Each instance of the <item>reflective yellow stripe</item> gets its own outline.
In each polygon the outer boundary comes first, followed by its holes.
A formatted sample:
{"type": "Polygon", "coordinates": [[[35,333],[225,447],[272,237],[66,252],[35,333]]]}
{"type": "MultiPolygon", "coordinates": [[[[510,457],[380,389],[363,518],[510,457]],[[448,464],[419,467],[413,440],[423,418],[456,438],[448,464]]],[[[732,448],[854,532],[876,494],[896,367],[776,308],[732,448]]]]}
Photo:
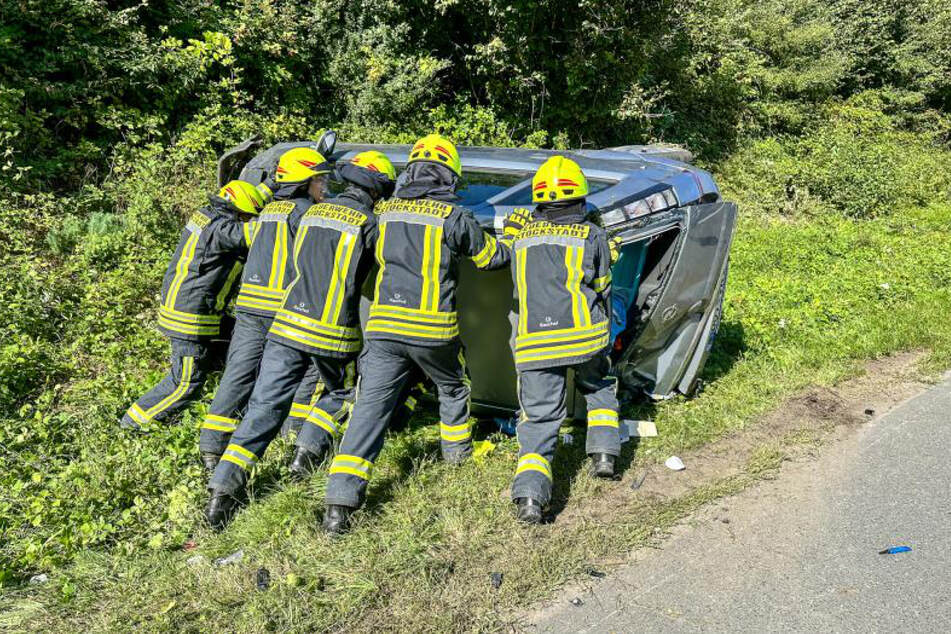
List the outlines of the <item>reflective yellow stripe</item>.
{"type": "Polygon", "coordinates": [[[298,261],[300,252],[302,249],[307,233],[310,227],[307,224],[299,228],[294,244],[294,260],[295,268],[298,272],[298,278],[299,276],[299,268],[298,261]]]}
{"type": "Polygon", "coordinates": [[[373,467],[373,463],[356,456],[341,454],[337,454],[333,460],[329,472],[330,475],[337,474],[346,474],[358,477],[368,481],[373,467]]]}
{"type": "Polygon", "coordinates": [[[150,420],[145,412],[141,408],[136,402],[127,410],[127,414],[134,420],[139,423],[146,423],[150,420]]]}
{"type": "Polygon", "coordinates": [[[528,305],[528,298],[526,278],[527,258],[527,249],[516,250],[517,282],[520,309],[519,312],[518,335],[523,335],[527,333],[528,305]]]}
{"type": "Polygon", "coordinates": [[[527,351],[516,351],[516,364],[525,363],[559,358],[577,356],[600,350],[606,346],[608,342],[608,333],[604,333],[604,335],[593,341],[569,345],[545,347],[540,347],[536,349],[527,351]]]}
{"type": "Polygon", "coordinates": [[[587,423],[588,427],[602,426],[606,426],[615,428],[619,428],[619,420],[617,411],[609,409],[603,408],[589,411],[587,415],[587,423]]]}
{"type": "Polygon", "coordinates": [[[327,337],[289,325],[283,322],[279,323],[275,322],[270,329],[271,334],[287,338],[307,346],[338,352],[355,352],[360,350],[362,342],[358,340],[354,341],[337,338],[327,337]]]}
{"type": "Polygon", "coordinates": [[[272,259],[271,268],[268,286],[272,288],[281,288],[283,281],[284,266],[286,255],[287,229],[286,222],[276,222],[275,227],[274,244],[272,254],[272,259]]]}
{"type": "Polygon", "coordinates": [[[279,288],[275,288],[247,283],[243,283],[241,290],[242,294],[251,295],[255,295],[267,298],[283,299],[285,291],[279,288]]]}
{"type": "Polygon", "coordinates": [[[282,308],[275,317],[277,321],[285,323],[289,326],[312,331],[322,335],[352,339],[359,338],[360,332],[359,327],[351,327],[339,326],[314,319],[299,313],[293,312],[282,308]]]}
{"type": "Polygon", "coordinates": [[[260,300],[240,296],[236,302],[236,306],[240,307],[255,308],[265,310],[272,312],[276,311],[282,306],[282,300],[260,300]]]}
{"type": "Polygon", "coordinates": [[[234,452],[252,461],[256,461],[258,458],[254,453],[236,444],[232,443],[227,446],[226,451],[234,452]]]}
{"type": "Polygon", "coordinates": [[[257,223],[253,221],[243,223],[243,230],[244,238],[246,243],[249,248],[252,246],[254,238],[256,234],[255,230],[257,223]]]}
{"type": "Polygon", "coordinates": [[[381,332],[413,336],[434,339],[447,339],[452,338],[458,335],[459,331],[457,326],[439,328],[439,327],[406,324],[401,322],[388,321],[377,319],[373,319],[368,322],[366,332],[381,332]]]}
{"type": "Polygon", "coordinates": [[[440,437],[444,440],[451,442],[455,442],[467,440],[471,438],[471,428],[468,422],[462,424],[450,426],[440,422],[440,437]]]}
{"type": "Polygon", "coordinates": [[[170,309],[174,308],[178,293],[183,282],[187,275],[189,266],[194,257],[199,237],[199,232],[193,232],[186,241],[182,253],[176,266],[176,273],[169,287],[167,296],[164,305],[170,309]]]}
{"type": "Polygon", "coordinates": [[[552,475],[550,464],[548,460],[539,454],[535,453],[529,453],[520,457],[516,471],[516,476],[527,471],[536,471],[542,473],[551,481],[552,475]]]}
{"type": "Polygon", "coordinates": [[[290,411],[290,416],[297,418],[306,418],[310,412],[311,406],[309,403],[305,404],[296,403],[292,403],[290,411]]]}
{"type": "Polygon", "coordinates": [[[602,292],[611,284],[612,280],[612,276],[610,272],[607,275],[597,278],[592,281],[592,288],[597,292],[602,292]]]}
{"type": "Polygon", "coordinates": [[[199,336],[213,336],[220,333],[220,325],[203,325],[199,326],[187,324],[180,322],[171,320],[160,314],[158,320],[159,325],[167,330],[184,334],[199,336]]]}
{"type": "Polygon", "coordinates": [[[485,234],[485,244],[478,254],[472,258],[476,266],[480,268],[484,268],[490,264],[497,251],[498,247],[496,238],[488,234],[485,234]]]}
{"type": "Polygon", "coordinates": [[[248,468],[248,464],[243,461],[239,458],[233,456],[229,454],[225,454],[221,456],[221,460],[230,462],[236,465],[245,470],[248,468]]]}
{"type": "Polygon", "coordinates": [[[338,429],[336,420],[330,414],[319,408],[314,407],[307,416],[306,421],[323,429],[333,436],[337,435],[338,429]]]}
{"type": "Polygon", "coordinates": [[[377,316],[387,318],[403,318],[435,325],[451,325],[457,323],[457,313],[453,312],[444,312],[428,311],[376,303],[370,306],[370,316],[373,317],[377,316]]]}
{"type": "Polygon", "coordinates": [[[217,311],[223,310],[236,280],[237,280],[241,273],[243,266],[241,262],[236,262],[233,266],[231,271],[224,284],[218,294],[215,305],[217,311]]]}
{"type": "Polygon", "coordinates": [[[182,374],[181,379],[173,392],[164,399],[151,408],[144,412],[147,418],[150,420],[170,407],[179,400],[186,390],[191,380],[194,363],[194,357],[182,357],[182,374]]]}
{"type": "Polygon", "coordinates": [[[379,268],[375,287],[374,300],[378,300],[380,287],[384,275],[385,267],[385,261],[383,257],[384,249],[384,243],[387,224],[379,224],[378,229],[379,233],[377,242],[375,255],[379,268]]]}
{"type": "Polygon", "coordinates": [[[421,293],[420,310],[431,310],[431,303],[430,294],[432,290],[432,284],[431,280],[433,255],[432,250],[432,244],[433,226],[429,225],[425,225],[424,230],[423,245],[423,252],[421,270],[422,283],[421,288],[421,293]]]}
{"type": "Polygon", "coordinates": [[[208,429],[225,432],[232,432],[236,429],[239,422],[237,419],[211,414],[207,414],[201,427],[204,429],[208,429]]]}
{"type": "Polygon", "coordinates": [[[322,321],[334,324],[338,322],[343,303],[343,299],[346,292],[346,279],[354,249],[356,240],[354,235],[349,233],[341,233],[335,253],[334,265],[327,293],[327,297],[321,318],[322,321]]]}
{"type": "Polygon", "coordinates": [[[576,247],[567,247],[565,253],[566,281],[565,286],[571,298],[573,321],[575,327],[580,327],[588,324],[584,321],[584,312],[581,306],[586,303],[580,288],[580,284],[582,277],[581,263],[580,260],[583,255],[583,249],[576,247]]]}
{"type": "Polygon", "coordinates": [[[608,322],[600,322],[588,328],[575,328],[561,329],[544,332],[532,333],[524,335],[518,336],[516,340],[516,349],[532,346],[537,346],[566,341],[574,341],[591,337],[603,334],[608,331],[608,322]]]}
{"type": "Polygon", "coordinates": [[[221,322],[221,315],[205,315],[185,312],[169,308],[165,306],[159,306],[159,313],[164,314],[170,318],[180,322],[198,325],[215,325],[221,322]]]}

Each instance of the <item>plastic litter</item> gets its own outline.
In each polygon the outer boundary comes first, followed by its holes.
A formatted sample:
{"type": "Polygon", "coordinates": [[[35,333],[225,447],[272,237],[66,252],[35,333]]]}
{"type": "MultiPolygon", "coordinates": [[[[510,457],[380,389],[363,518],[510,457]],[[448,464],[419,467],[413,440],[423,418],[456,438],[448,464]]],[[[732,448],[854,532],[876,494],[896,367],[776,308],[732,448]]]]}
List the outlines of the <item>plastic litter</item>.
{"type": "Polygon", "coordinates": [[[493,418],[493,420],[501,432],[509,436],[515,436],[516,432],[516,425],[518,421],[517,417],[509,417],[505,418],[499,417],[493,418]]]}
{"type": "Polygon", "coordinates": [[[625,419],[620,427],[621,443],[627,442],[631,437],[655,437],[658,435],[656,426],[654,422],[646,420],[637,420],[625,419]]]}
{"type": "Polygon", "coordinates": [[[478,441],[474,443],[473,459],[477,462],[481,462],[488,455],[493,452],[496,447],[496,445],[490,441],[486,440],[478,441]]]}
{"type": "Polygon", "coordinates": [[[270,574],[267,569],[262,567],[257,570],[256,577],[256,588],[260,591],[266,590],[270,584],[270,574]]]}
{"type": "Polygon", "coordinates": [[[216,559],[213,564],[217,567],[234,564],[242,561],[244,557],[243,549],[235,552],[225,557],[216,559]]]}
{"type": "Polygon", "coordinates": [[[879,554],[895,554],[899,553],[908,552],[913,549],[909,546],[896,546],[887,548],[883,550],[879,551],[879,554]]]}
{"type": "Polygon", "coordinates": [[[670,469],[676,471],[680,471],[686,468],[683,462],[679,457],[675,456],[670,456],[665,462],[665,466],[670,469]]]}
{"type": "Polygon", "coordinates": [[[43,573],[32,576],[29,580],[29,585],[37,585],[46,583],[49,581],[49,577],[46,573],[43,573]]]}
{"type": "Polygon", "coordinates": [[[577,597],[574,598],[569,601],[573,605],[577,607],[583,606],[584,604],[583,600],[577,597]]]}
{"type": "Polygon", "coordinates": [[[870,416],[874,416],[875,412],[875,410],[871,408],[866,408],[864,411],[865,415],[870,416]]]}
{"type": "Polygon", "coordinates": [[[207,562],[207,558],[203,555],[197,554],[186,559],[186,564],[190,566],[202,565],[207,562]]]}
{"type": "Polygon", "coordinates": [[[503,579],[503,573],[497,572],[491,572],[490,576],[492,587],[495,589],[499,589],[502,583],[503,579]]]}
{"type": "Polygon", "coordinates": [[[606,577],[606,573],[593,569],[589,569],[587,572],[589,576],[600,579],[606,577]]]}

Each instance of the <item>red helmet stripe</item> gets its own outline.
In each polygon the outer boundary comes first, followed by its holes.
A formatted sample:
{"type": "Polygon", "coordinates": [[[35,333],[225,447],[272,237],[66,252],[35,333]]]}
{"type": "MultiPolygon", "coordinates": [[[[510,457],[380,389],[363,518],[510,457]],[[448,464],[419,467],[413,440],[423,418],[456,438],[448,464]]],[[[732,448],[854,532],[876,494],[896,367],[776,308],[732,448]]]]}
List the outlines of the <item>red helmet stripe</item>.
{"type": "Polygon", "coordinates": [[[436,144],[435,149],[438,151],[449,156],[450,152],[441,146],[437,145],[436,144]]]}
{"type": "Polygon", "coordinates": [[[558,181],[558,185],[561,186],[566,186],[577,187],[578,185],[577,183],[569,179],[559,178],[558,181]]]}
{"type": "Polygon", "coordinates": [[[539,190],[546,189],[547,187],[547,183],[543,181],[539,183],[533,187],[533,191],[537,191],[539,190]]]}

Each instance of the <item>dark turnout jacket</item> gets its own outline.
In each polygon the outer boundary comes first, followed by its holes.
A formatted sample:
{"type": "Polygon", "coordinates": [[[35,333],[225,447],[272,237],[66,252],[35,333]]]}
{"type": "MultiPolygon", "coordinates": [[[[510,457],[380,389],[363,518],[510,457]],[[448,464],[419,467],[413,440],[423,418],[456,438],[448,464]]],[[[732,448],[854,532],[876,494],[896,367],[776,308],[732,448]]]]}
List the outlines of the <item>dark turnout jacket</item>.
{"type": "Polygon", "coordinates": [[[373,251],[377,241],[377,220],[373,213],[373,200],[369,194],[354,185],[335,198],[310,206],[301,219],[293,247],[293,253],[296,275],[274,320],[268,338],[303,351],[333,357],[345,357],[359,351],[362,344],[360,331],[359,308],[361,289],[373,263],[373,251]]]}
{"type": "Polygon", "coordinates": [[[188,341],[203,341],[219,335],[221,318],[246,258],[253,224],[240,221],[228,202],[213,196],[209,205],[192,214],[185,227],[163,280],[161,304],[159,310],[159,328],[167,336],[188,341]]]}
{"type": "Polygon", "coordinates": [[[585,219],[584,202],[549,209],[540,204],[531,221],[516,235],[512,247],[512,273],[518,309],[513,341],[516,366],[520,370],[555,367],[581,363],[601,353],[608,345],[610,313],[611,263],[607,235],[602,228],[585,219]]]}
{"type": "Polygon", "coordinates": [[[241,281],[241,286],[236,303],[236,310],[263,316],[273,316],[281,306],[285,292],[294,276],[293,259],[293,244],[300,219],[314,201],[306,195],[302,185],[286,185],[274,192],[274,200],[264,207],[254,222],[250,238],[250,247],[241,281]]]}
{"type": "Polygon", "coordinates": [[[508,252],[499,246],[496,238],[482,230],[469,209],[453,204],[455,176],[447,168],[431,163],[412,163],[398,181],[394,197],[378,204],[376,208],[379,231],[375,254],[379,269],[365,333],[366,339],[388,339],[426,346],[442,345],[457,338],[459,333],[456,305],[456,289],[458,278],[458,259],[468,256],[480,270],[500,268],[508,263],[508,252]]]}

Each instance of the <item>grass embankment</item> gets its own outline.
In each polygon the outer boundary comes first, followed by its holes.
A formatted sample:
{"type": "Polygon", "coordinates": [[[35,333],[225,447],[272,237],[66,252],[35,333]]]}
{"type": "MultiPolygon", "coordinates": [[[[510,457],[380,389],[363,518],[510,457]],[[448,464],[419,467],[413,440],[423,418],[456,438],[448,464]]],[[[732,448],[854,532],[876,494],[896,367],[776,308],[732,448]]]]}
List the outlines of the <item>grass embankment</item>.
{"type": "MultiPolygon", "coordinates": [[[[492,627],[512,608],[531,602],[603,558],[642,543],[704,501],[743,487],[764,466],[755,460],[747,472],[663,505],[633,496],[610,496],[613,487],[629,487],[630,474],[621,483],[599,483],[585,474],[582,443],[560,447],[556,465],[558,515],[554,523],[531,530],[517,525],[505,493],[516,461],[516,441],[492,436],[498,448],[483,461],[454,469],[438,462],[438,432],[421,417],[409,432],[390,437],[372,484],[370,499],[351,536],[333,541],[316,530],[326,476],[321,472],[307,485],[290,484],[283,473],[284,446],[273,446],[257,480],[254,503],[220,536],[200,528],[201,491],[183,486],[165,494],[173,508],[147,548],[82,553],[71,566],[54,573],[48,585],[9,592],[0,624],[16,629],[205,629],[306,631],[382,629],[440,631],[492,627]],[[217,569],[206,561],[190,565],[185,560],[200,553],[210,560],[243,548],[243,561],[217,569]],[[623,500],[611,513],[586,514],[600,499],[623,500]],[[256,590],[255,573],[264,566],[273,580],[267,591],[256,590]],[[489,573],[502,572],[503,586],[493,591],[489,573]],[[191,534],[199,547],[184,553],[181,542],[191,534]]],[[[859,222],[837,218],[788,220],[774,217],[743,216],[736,236],[722,330],[706,373],[710,386],[694,400],[675,400],[647,409],[661,435],[640,444],[635,460],[652,460],[699,445],[745,425],[789,395],[809,384],[830,384],[855,372],[863,360],[908,348],[929,348],[935,367],[951,363],[951,233],[951,205],[900,210],[887,217],[859,222]]],[[[150,453],[156,445],[186,451],[194,440],[195,416],[179,427],[127,441],[150,453]]],[[[181,473],[184,484],[197,485],[197,467],[181,473]]]]}

